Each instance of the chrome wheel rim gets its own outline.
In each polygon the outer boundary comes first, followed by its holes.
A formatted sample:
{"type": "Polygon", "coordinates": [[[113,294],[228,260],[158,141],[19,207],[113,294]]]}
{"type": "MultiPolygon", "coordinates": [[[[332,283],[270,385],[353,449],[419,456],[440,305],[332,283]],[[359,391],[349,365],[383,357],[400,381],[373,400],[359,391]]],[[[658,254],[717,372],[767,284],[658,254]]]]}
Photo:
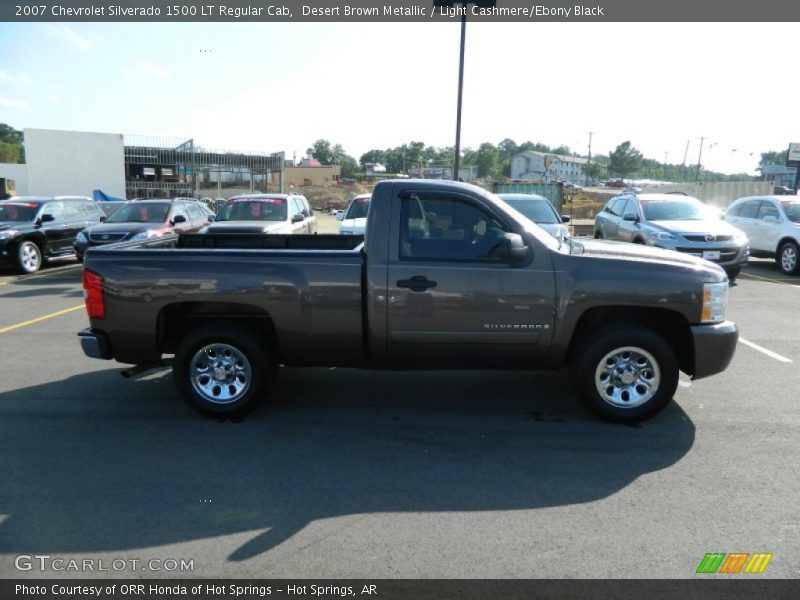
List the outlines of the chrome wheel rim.
{"type": "Polygon", "coordinates": [[[249,390],[252,379],[252,373],[250,363],[244,354],[235,347],[220,343],[213,343],[205,346],[196,352],[190,363],[190,372],[193,389],[205,400],[215,404],[229,404],[237,401],[249,390]]]}
{"type": "Polygon", "coordinates": [[[792,271],[795,269],[797,262],[797,252],[794,246],[789,245],[784,248],[781,254],[781,261],[782,267],[784,271],[792,271]]]}
{"type": "Polygon", "coordinates": [[[38,270],[41,260],[40,254],[37,246],[31,243],[25,243],[20,249],[20,260],[25,271],[29,272],[38,270]]]}
{"type": "Polygon", "coordinates": [[[597,391],[605,402],[617,408],[634,408],[647,402],[657,393],[660,382],[660,370],[657,362],[653,355],[641,348],[629,346],[615,349],[605,355],[598,363],[595,374],[595,383],[597,391]]]}

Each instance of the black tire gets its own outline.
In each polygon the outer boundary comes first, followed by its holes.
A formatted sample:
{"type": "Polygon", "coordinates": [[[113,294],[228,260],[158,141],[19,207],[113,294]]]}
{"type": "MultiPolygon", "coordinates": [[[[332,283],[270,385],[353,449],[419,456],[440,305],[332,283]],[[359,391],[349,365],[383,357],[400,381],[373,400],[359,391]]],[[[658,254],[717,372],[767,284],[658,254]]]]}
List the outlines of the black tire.
{"type": "Polygon", "coordinates": [[[218,417],[242,416],[253,410],[260,402],[273,378],[274,364],[268,355],[265,341],[237,324],[211,324],[197,328],[181,341],[176,351],[173,363],[173,380],[183,399],[195,410],[207,416],[218,417]],[[203,360],[207,361],[206,366],[207,376],[202,373],[203,360]],[[239,358],[243,358],[243,367],[239,366],[239,358]],[[231,349],[229,357],[226,353],[226,348],[231,349]],[[224,380],[217,377],[226,376],[224,380]]]}
{"type": "Polygon", "coordinates": [[[594,234],[594,239],[604,239],[604,237],[602,231],[598,230],[596,230],[594,234]]]}
{"type": "Polygon", "coordinates": [[[13,264],[17,273],[22,274],[29,274],[37,272],[44,264],[43,255],[41,249],[35,242],[28,240],[24,240],[15,247],[13,254],[13,264]]]}
{"type": "MultiPolygon", "coordinates": [[[[596,415],[607,420],[617,422],[637,422],[653,417],[666,407],[672,399],[677,388],[679,375],[678,361],[670,345],[659,335],[649,328],[635,324],[619,324],[599,331],[583,341],[577,350],[572,366],[572,374],[585,406],[596,415]],[[615,351],[619,351],[619,365],[630,366],[632,372],[636,372],[637,379],[626,386],[621,384],[616,388],[610,381],[606,390],[612,389],[621,396],[614,401],[606,399],[598,389],[602,382],[603,370],[600,365],[610,365],[605,359],[610,355],[614,356],[615,351]],[[641,395],[641,404],[630,394],[641,395]],[[637,364],[638,359],[644,359],[644,364],[637,364]],[[624,390],[629,390],[626,402],[624,390]],[[648,374],[652,386],[647,385],[648,374]],[[625,349],[630,349],[627,360],[625,349]],[[647,390],[645,394],[638,389],[647,390]],[[625,406],[629,400],[631,405],[625,406]]],[[[605,377],[617,377],[618,373],[606,374],[605,377]]]]}
{"type": "Polygon", "coordinates": [[[726,271],[729,281],[729,283],[734,283],[737,277],[738,277],[740,273],[740,269],[741,268],[737,267],[736,268],[726,269],[726,271]]]}
{"type": "Polygon", "coordinates": [[[776,255],[776,262],[779,269],[783,274],[790,275],[796,275],[800,270],[800,251],[796,242],[790,241],[785,241],[780,247],[776,255]]]}
{"type": "Polygon", "coordinates": [[[639,238],[635,238],[633,241],[634,244],[644,245],[645,243],[643,239],[639,238]]]}

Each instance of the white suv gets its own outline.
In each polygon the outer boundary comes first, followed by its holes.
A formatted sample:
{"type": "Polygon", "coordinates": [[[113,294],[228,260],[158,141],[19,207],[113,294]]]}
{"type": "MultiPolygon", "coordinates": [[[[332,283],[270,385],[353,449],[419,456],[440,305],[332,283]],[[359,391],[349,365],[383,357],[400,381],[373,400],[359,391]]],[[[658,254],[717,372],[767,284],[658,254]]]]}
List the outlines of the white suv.
{"type": "Polygon", "coordinates": [[[739,198],[727,209],[724,219],[745,233],[750,241],[750,255],[757,257],[774,257],[778,267],[784,274],[796,274],[800,272],[800,196],[762,196],[739,198]]]}

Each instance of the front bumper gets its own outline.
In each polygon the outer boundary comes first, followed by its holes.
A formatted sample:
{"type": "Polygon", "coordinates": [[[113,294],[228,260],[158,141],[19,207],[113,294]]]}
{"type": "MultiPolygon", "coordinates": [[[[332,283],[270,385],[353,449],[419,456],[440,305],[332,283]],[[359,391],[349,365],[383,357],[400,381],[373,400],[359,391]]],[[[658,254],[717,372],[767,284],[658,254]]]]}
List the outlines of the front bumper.
{"type": "Polygon", "coordinates": [[[653,245],[666,249],[672,250],[700,258],[704,258],[704,252],[718,252],[718,258],[707,258],[705,259],[725,269],[731,269],[742,268],[748,264],[749,254],[749,245],[742,246],[724,242],[720,243],[708,242],[694,242],[686,240],[677,240],[672,242],[660,241],[654,242],[653,245]]]}
{"type": "Polygon", "coordinates": [[[695,325],[690,328],[693,341],[694,353],[694,369],[693,378],[697,379],[710,376],[725,370],[733,357],[738,339],[738,329],[735,323],[730,321],[725,321],[717,324],[695,325]]]}
{"type": "Polygon", "coordinates": [[[94,330],[88,328],[78,332],[78,336],[85,355],[91,358],[107,360],[113,358],[110,343],[107,336],[103,332],[94,330]]]}

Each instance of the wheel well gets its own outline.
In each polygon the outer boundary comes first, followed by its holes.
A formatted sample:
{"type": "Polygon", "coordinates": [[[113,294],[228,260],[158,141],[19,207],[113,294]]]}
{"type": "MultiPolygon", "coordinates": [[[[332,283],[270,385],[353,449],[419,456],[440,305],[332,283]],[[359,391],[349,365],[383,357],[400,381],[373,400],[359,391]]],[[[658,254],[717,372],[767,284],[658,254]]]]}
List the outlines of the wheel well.
{"type": "Polygon", "coordinates": [[[790,236],[787,236],[781,239],[780,239],[776,247],[776,255],[780,250],[783,245],[787,242],[791,242],[796,246],[798,246],[798,241],[794,238],[790,236]]]}
{"type": "Polygon", "coordinates": [[[243,325],[250,331],[257,333],[263,338],[271,355],[276,362],[280,362],[279,346],[274,323],[270,315],[259,307],[247,304],[219,302],[181,302],[165,306],[159,313],[157,321],[157,335],[159,348],[162,353],[173,353],[182,339],[195,328],[203,325],[229,323],[243,325]]]}
{"type": "Polygon", "coordinates": [[[655,331],[674,349],[681,370],[692,375],[695,363],[693,343],[689,323],[683,315],[668,309],[621,306],[605,306],[592,308],[583,313],[576,324],[567,353],[567,362],[571,362],[575,353],[582,346],[582,342],[601,329],[623,324],[635,324],[645,326],[655,331]]]}

